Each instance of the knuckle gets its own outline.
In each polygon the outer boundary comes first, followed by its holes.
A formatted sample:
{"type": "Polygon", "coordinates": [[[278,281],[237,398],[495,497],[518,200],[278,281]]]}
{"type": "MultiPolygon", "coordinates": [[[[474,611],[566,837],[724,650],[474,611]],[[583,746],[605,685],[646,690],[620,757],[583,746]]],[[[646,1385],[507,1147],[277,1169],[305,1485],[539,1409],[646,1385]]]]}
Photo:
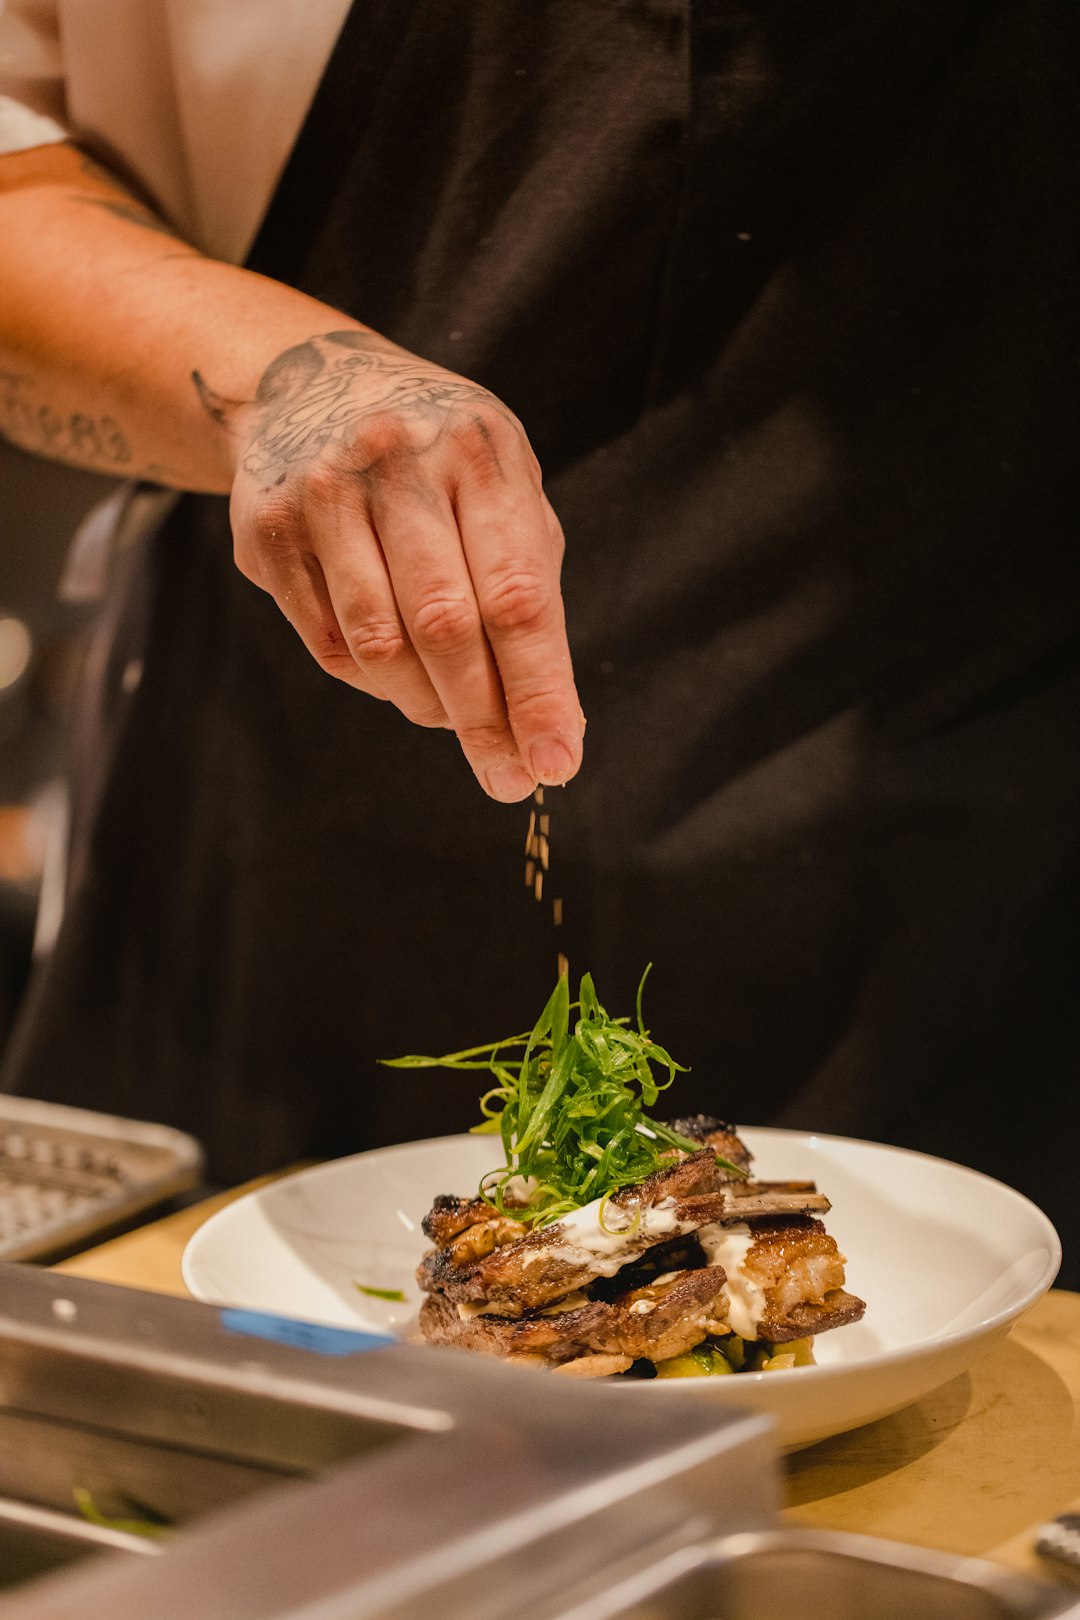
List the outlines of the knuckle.
{"type": "Polygon", "coordinates": [[[347,653],[338,653],[323,651],[314,655],[319,666],[327,675],[349,684],[355,684],[357,669],[355,663],[347,653]]]}
{"type": "Polygon", "coordinates": [[[309,464],[297,478],[294,497],[308,507],[324,507],[333,504],[341,495],[344,480],[341,466],[334,460],[322,457],[309,464]]]}
{"type": "Polygon", "coordinates": [[[413,450],[416,436],[414,425],[405,416],[389,411],[373,415],[364,421],[362,428],[357,431],[352,442],[352,456],[366,464],[374,464],[394,460],[413,450]]]}
{"type": "Polygon", "coordinates": [[[494,576],[486,582],[480,598],[481,612],[485,624],[495,631],[521,632],[536,628],[544,621],[550,611],[551,593],[548,583],[537,573],[521,567],[494,576]]]}
{"type": "Polygon", "coordinates": [[[294,550],[300,533],[299,513],[295,496],[291,494],[286,498],[265,499],[259,502],[249,511],[243,524],[238,527],[236,538],[237,555],[270,557],[284,555],[294,550]]]}
{"type": "Polygon", "coordinates": [[[414,644],[422,652],[446,653],[455,651],[479,636],[479,622],[475,611],[465,596],[431,595],[415,608],[411,625],[414,644]]]}
{"type": "Polygon", "coordinates": [[[356,677],[357,666],[340,628],[336,625],[323,623],[315,629],[309,643],[312,654],[318,664],[326,673],[343,680],[350,680],[356,677]]]}
{"type": "Polygon", "coordinates": [[[461,454],[475,469],[500,472],[507,458],[514,460],[521,449],[524,437],[522,430],[499,403],[493,399],[478,401],[456,415],[453,424],[453,434],[461,454]]]}
{"type": "Polygon", "coordinates": [[[510,739],[506,725],[500,720],[492,719],[487,721],[478,721],[456,724],[455,728],[460,745],[466,754],[472,759],[506,753],[510,739]]]}
{"type": "Polygon", "coordinates": [[[399,664],[409,655],[409,647],[401,627],[396,621],[359,620],[349,625],[345,633],[348,650],[356,664],[383,669],[399,664]]]}
{"type": "Polygon", "coordinates": [[[565,723],[565,693],[560,689],[549,687],[540,687],[526,692],[514,691],[508,695],[508,712],[513,728],[535,732],[555,730],[562,731],[565,723]]]}

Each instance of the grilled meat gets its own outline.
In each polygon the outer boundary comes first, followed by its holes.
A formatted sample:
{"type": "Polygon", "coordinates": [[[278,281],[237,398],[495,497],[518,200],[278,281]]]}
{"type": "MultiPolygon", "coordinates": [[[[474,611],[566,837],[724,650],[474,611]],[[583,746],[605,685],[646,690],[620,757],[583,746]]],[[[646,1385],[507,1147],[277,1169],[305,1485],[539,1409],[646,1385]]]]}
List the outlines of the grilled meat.
{"type": "Polygon", "coordinates": [[[459,1264],[447,1248],[427,1255],[416,1274],[426,1292],[442,1292],[455,1302],[492,1302],[505,1314],[521,1314],[583,1287],[597,1277],[611,1276],[654,1245],[691,1232],[704,1222],[727,1219],[727,1190],[720,1182],[714,1152],[706,1148],[621,1191],[474,1259],[459,1264]]]}
{"type": "Polygon", "coordinates": [[[702,1227],[697,1236],[710,1263],[723,1265],[728,1273],[728,1323],[742,1338],[780,1342],[860,1319],[865,1309],[864,1302],[844,1291],[845,1259],[820,1221],[808,1216],[792,1218],[770,1217],[739,1225],[702,1227]]]}
{"type": "MultiPolygon", "coordinates": [[[[426,1255],[417,1274],[422,1290],[466,1302],[484,1299],[513,1308],[513,1315],[548,1303],[598,1277],[608,1277],[655,1244],[694,1229],[700,1220],[678,1221],[677,1199],[713,1192],[717,1185],[716,1156],[706,1148],[612,1195],[518,1239],[465,1262],[456,1261],[448,1246],[426,1255]]],[[[457,1224],[462,1212],[455,1211],[443,1231],[457,1224]]],[[[719,1218],[719,1208],[710,1217],[719,1218]]]]}
{"type": "Polygon", "coordinates": [[[520,1315],[584,1287],[598,1277],[612,1277],[655,1245],[692,1234],[703,1225],[744,1220],[747,1215],[792,1215],[829,1208],[828,1200],[818,1193],[747,1193],[748,1184],[723,1181],[712,1148],[706,1148],[613,1195],[604,1205],[600,1200],[514,1241],[497,1243],[491,1229],[482,1241],[470,1246],[471,1228],[423,1260],[417,1274],[422,1289],[462,1303],[488,1302],[505,1315],[520,1315]]]}
{"type": "MultiPolygon", "coordinates": [[[[492,1205],[479,1197],[461,1198],[450,1195],[438,1195],[431,1210],[421,1223],[423,1232],[440,1248],[447,1246],[455,1238],[477,1224],[487,1224],[496,1213],[492,1205]]],[[[520,1235],[526,1228],[522,1225],[516,1235],[520,1235]]],[[[502,1241],[510,1241],[509,1237],[502,1241]]]]}
{"type": "Polygon", "coordinates": [[[422,1230],[437,1246],[443,1247],[470,1226],[488,1218],[492,1212],[491,1206],[478,1197],[463,1198],[452,1195],[438,1195],[435,1199],[432,1208],[422,1221],[422,1230]]]}
{"type": "MultiPolygon", "coordinates": [[[[742,1141],[734,1127],[711,1116],[700,1114],[669,1121],[669,1128],[681,1135],[709,1147],[723,1158],[748,1172],[753,1156],[742,1141]]],[[[732,1172],[721,1170],[722,1179],[732,1179],[732,1172]]]]}
{"type": "Polygon", "coordinates": [[[503,1357],[540,1356],[554,1366],[592,1352],[658,1361],[681,1354],[705,1340],[709,1322],[724,1315],[724,1273],[721,1267],[709,1267],[667,1275],[607,1302],[579,1297],[556,1310],[537,1311],[516,1320],[469,1312],[463,1319],[457,1307],[442,1295],[429,1295],[421,1310],[421,1329],[430,1342],[455,1345],[503,1357]]]}
{"type": "Polygon", "coordinates": [[[424,1338],[579,1377],[606,1376],[626,1369],[636,1360],[662,1361],[685,1353],[711,1334],[730,1330],[745,1338],[784,1342],[859,1319],[866,1306],[844,1289],[844,1259],[816,1216],[831,1207],[812,1181],[755,1181],[748,1178],[751,1156],[733,1128],[705,1115],[671,1122],[679,1133],[703,1144],[697,1153],[674,1154],[650,1177],[534,1230],[479,1198],[439,1197],[422,1226],[435,1245],[416,1273],[426,1296],[419,1319],[424,1338]],[[740,1175],[717,1164],[717,1154],[743,1169],[740,1175]]]}

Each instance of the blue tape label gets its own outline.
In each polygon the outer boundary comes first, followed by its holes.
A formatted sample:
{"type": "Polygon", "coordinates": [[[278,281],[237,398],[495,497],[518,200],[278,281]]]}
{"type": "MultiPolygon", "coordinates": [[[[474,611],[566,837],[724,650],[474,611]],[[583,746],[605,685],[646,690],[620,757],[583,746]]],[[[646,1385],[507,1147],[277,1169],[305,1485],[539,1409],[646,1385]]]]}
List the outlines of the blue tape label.
{"type": "Polygon", "coordinates": [[[324,1355],[346,1356],[389,1346],[395,1342],[393,1337],[364,1331],[328,1326],[251,1310],[227,1309],[220,1312],[220,1322],[228,1331],[290,1345],[324,1355]]]}

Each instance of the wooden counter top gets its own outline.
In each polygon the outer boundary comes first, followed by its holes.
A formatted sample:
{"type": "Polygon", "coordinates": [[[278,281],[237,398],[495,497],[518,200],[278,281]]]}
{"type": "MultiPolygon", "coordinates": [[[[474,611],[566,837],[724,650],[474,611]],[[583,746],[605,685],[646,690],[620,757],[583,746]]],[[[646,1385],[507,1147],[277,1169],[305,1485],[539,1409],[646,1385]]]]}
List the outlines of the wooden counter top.
{"type": "MultiPolygon", "coordinates": [[[[1039,1303],[1008,1337],[965,1374],[901,1413],[787,1458],[788,1518],[805,1526],[856,1532],[998,1561],[1016,1570],[1045,1575],[1052,1571],[1031,1550],[1036,1525],[1064,1511],[1080,1512],[1080,1295],[1056,1290],[1039,1303]]],[[[239,1195],[233,1191],[188,1208],[62,1263],[58,1270],[107,1282],[183,1296],[179,1259],[189,1238],[208,1216],[239,1195]]]]}

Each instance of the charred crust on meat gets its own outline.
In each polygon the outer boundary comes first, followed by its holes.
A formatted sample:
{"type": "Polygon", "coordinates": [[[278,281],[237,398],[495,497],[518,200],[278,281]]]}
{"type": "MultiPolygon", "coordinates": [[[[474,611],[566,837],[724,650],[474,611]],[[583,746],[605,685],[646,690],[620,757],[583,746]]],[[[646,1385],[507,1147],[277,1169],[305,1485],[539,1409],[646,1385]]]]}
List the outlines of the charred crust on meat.
{"type": "Polygon", "coordinates": [[[704,1143],[710,1134],[720,1132],[729,1135],[737,1135],[736,1126],[711,1116],[700,1114],[678,1118],[667,1122],[669,1128],[676,1133],[690,1139],[704,1143]]]}
{"type": "Polygon", "coordinates": [[[516,1319],[480,1314],[462,1318],[454,1305],[441,1295],[430,1295],[421,1308],[421,1329],[428,1340],[507,1358],[533,1354],[555,1367],[587,1354],[611,1354],[662,1360],[684,1352],[707,1338],[707,1320],[724,1292],[726,1277],[721,1266],[680,1272],[661,1281],[622,1293],[611,1301],[587,1299],[570,1310],[557,1313],[533,1310],[516,1319]]]}
{"type": "Polygon", "coordinates": [[[421,1221],[422,1230],[429,1239],[441,1245],[449,1241],[469,1226],[491,1214],[492,1208],[476,1196],[465,1198],[452,1195],[437,1195],[428,1214],[421,1221]]]}
{"type": "MultiPolygon", "coordinates": [[[[754,1159],[734,1126],[707,1115],[699,1114],[670,1121],[669,1128],[690,1140],[700,1142],[721,1158],[736,1166],[743,1171],[747,1171],[754,1159]]],[[[733,1174],[729,1171],[725,1173],[721,1170],[724,1179],[731,1179],[733,1174]]]]}

